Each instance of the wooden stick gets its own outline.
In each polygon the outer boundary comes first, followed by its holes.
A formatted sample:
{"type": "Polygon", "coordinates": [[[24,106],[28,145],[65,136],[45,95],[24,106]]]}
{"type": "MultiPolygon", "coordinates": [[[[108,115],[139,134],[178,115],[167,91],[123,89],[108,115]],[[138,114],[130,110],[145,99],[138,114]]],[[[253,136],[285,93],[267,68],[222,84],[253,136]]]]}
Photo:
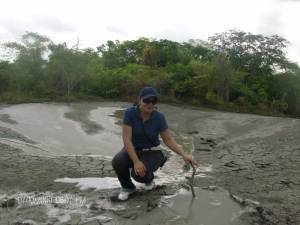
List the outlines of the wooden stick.
{"type": "Polygon", "coordinates": [[[194,189],[194,178],[196,171],[196,169],[194,165],[192,165],[194,164],[190,162],[190,164],[193,169],[193,174],[192,175],[190,184],[193,197],[194,199],[196,197],[194,189]]]}

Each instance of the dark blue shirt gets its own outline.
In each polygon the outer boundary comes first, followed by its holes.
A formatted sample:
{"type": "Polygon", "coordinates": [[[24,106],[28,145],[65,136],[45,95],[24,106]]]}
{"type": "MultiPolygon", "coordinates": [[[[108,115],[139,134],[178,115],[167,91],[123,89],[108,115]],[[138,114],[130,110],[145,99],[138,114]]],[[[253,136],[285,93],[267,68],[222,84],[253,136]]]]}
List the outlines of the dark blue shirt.
{"type": "Polygon", "coordinates": [[[124,111],[123,123],[128,126],[132,127],[132,142],[136,150],[139,150],[143,148],[149,148],[154,147],[160,145],[159,137],[159,133],[166,130],[168,127],[164,114],[156,110],[152,112],[149,119],[143,123],[139,108],[138,106],[133,106],[124,111]],[[144,130],[143,128],[144,125],[144,130]],[[146,136],[145,134],[146,131],[146,136]]]}

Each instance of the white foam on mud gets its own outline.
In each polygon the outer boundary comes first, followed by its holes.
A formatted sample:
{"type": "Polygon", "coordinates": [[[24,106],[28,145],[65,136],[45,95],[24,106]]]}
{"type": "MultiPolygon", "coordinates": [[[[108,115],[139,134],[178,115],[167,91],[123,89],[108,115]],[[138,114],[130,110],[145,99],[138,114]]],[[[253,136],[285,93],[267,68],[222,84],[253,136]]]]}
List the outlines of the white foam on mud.
{"type": "MultiPolygon", "coordinates": [[[[21,225],[22,224],[28,224],[33,225],[37,225],[37,223],[35,221],[29,219],[22,221],[21,225]]],[[[17,224],[18,224],[18,223],[17,222],[17,224]]]]}
{"type": "MultiPolygon", "coordinates": [[[[103,178],[95,177],[76,178],[72,178],[64,177],[66,178],[61,178],[53,180],[56,182],[71,183],[76,183],[75,187],[76,185],[80,190],[95,189],[95,191],[113,189],[120,188],[120,184],[117,178],[115,177],[101,177],[103,178]]],[[[164,176],[165,177],[159,177],[155,179],[156,186],[157,185],[162,185],[177,182],[184,180],[184,177],[178,177],[180,178],[172,177],[168,178],[164,176]]],[[[138,183],[134,181],[133,182],[137,188],[143,188],[145,184],[138,183]]]]}
{"type": "MultiPolygon", "coordinates": [[[[87,215],[86,217],[82,216],[82,222],[84,221],[89,222],[87,221],[99,220],[102,224],[102,222],[106,222],[111,220],[111,218],[104,216],[102,216],[87,218],[88,216],[89,208],[84,197],[79,195],[75,195],[67,193],[55,193],[47,191],[48,192],[20,192],[10,195],[0,195],[0,203],[2,199],[10,199],[15,198],[18,202],[17,209],[34,208],[33,206],[45,207],[45,212],[48,218],[48,223],[51,224],[55,221],[55,224],[62,224],[67,222],[72,219],[72,215],[76,214],[81,215],[87,215]],[[58,204],[58,206],[54,205],[58,204]]],[[[28,223],[29,224],[37,224],[35,223],[28,223]]]]}
{"type": "Polygon", "coordinates": [[[87,153],[88,154],[62,154],[58,156],[65,157],[86,157],[99,158],[105,160],[112,160],[113,157],[111,156],[100,155],[99,153],[99,155],[95,154],[91,154],[87,153]]]}
{"type": "Polygon", "coordinates": [[[56,179],[55,182],[72,183],[78,183],[75,185],[81,189],[79,190],[86,190],[90,188],[97,190],[113,189],[121,187],[120,186],[120,184],[117,178],[113,177],[101,177],[103,178],[95,177],[75,178],[69,178],[68,177],[64,178],[56,179]]]}
{"type": "Polygon", "coordinates": [[[65,213],[63,209],[51,208],[53,209],[51,209],[47,212],[47,216],[50,218],[55,218],[61,223],[67,222],[72,219],[71,218],[71,217],[69,213],[65,213]]]}
{"type": "Polygon", "coordinates": [[[47,214],[48,218],[54,218],[59,221],[55,224],[58,224],[65,223],[71,220],[71,214],[84,214],[86,213],[83,209],[79,210],[73,210],[61,208],[54,208],[53,206],[49,205],[47,207],[47,214]]]}
{"type": "Polygon", "coordinates": [[[3,194],[0,195],[0,200],[1,200],[7,197],[7,195],[3,194]]]}
{"type": "Polygon", "coordinates": [[[194,176],[196,177],[201,178],[205,178],[210,176],[205,175],[207,174],[201,173],[196,175],[194,176]]]}
{"type": "MultiPolygon", "coordinates": [[[[117,178],[115,177],[96,177],[74,178],[70,178],[66,177],[64,178],[59,178],[54,180],[55,182],[72,183],[76,183],[76,188],[77,186],[80,190],[95,189],[95,191],[113,189],[120,188],[120,184],[117,178]]],[[[170,184],[171,183],[183,181],[185,180],[185,176],[173,177],[175,176],[170,177],[163,173],[164,172],[159,172],[157,173],[158,177],[155,180],[155,184],[158,185],[170,184]]],[[[137,188],[143,188],[145,184],[138,183],[134,181],[133,182],[137,188]]]]}
{"type": "Polygon", "coordinates": [[[209,203],[214,206],[221,206],[222,204],[222,202],[216,199],[213,200],[209,203]]]}
{"type": "Polygon", "coordinates": [[[197,170],[202,173],[211,172],[212,172],[213,168],[212,170],[212,165],[207,165],[209,166],[201,166],[197,167],[197,170]]]}
{"type": "Polygon", "coordinates": [[[106,223],[112,220],[112,218],[100,215],[98,216],[97,216],[89,218],[84,219],[80,222],[86,223],[94,221],[97,221],[99,225],[101,223],[106,223]]]}
{"type": "MultiPolygon", "coordinates": [[[[95,189],[95,191],[113,189],[120,188],[120,183],[116,177],[93,177],[73,178],[66,177],[64,178],[60,178],[53,180],[56,182],[69,183],[73,183],[77,185],[74,185],[80,189],[80,190],[95,189]]],[[[180,183],[185,181],[187,177],[192,177],[192,172],[190,171],[185,173],[181,171],[176,174],[172,173],[168,170],[159,170],[155,173],[155,177],[154,181],[156,185],[163,185],[180,183]]],[[[195,175],[195,177],[207,177],[206,173],[212,172],[212,166],[210,165],[208,166],[199,166],[199,174],[195,175]]],[[[143,188],[145,184],[138,183],[133,180],[133,182],[137,188],[143,188]]],[[[197,170],[198,172],[198,167],[197,170]]]]}

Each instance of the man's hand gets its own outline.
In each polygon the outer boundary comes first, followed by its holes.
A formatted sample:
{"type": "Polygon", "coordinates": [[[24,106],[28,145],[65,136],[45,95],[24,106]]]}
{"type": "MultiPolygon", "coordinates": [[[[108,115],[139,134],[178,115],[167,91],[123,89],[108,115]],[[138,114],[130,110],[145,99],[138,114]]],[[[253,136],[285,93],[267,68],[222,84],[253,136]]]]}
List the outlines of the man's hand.
{"type": "Polygon", "coordinates": [[[194,165],[198,165],[196,161],[194,161],[192,156],[187,154],[183,154],[182,156],[183,160],[187,163],[192,163],[194,165]]]}
{"type": "Polygon", "coordinates": [[[134,170],[137,175],[141,177],[144,177],[146,173],[146,168],[142,162],[140,161],[136,161],[138,162],[134,163],[134,170]]]}

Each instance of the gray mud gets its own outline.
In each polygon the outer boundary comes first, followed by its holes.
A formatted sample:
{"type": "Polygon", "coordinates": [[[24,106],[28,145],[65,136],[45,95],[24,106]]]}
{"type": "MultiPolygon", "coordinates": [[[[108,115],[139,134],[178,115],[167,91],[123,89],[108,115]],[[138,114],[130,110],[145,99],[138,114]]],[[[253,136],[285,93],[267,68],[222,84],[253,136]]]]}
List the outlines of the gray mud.
{"type": "Polygon", "coordinates": [[[0,121],[11,124],[17,124],[17,122],[16,121],[11,119],[10,116],[11,115],[5,114],[0,114],[0,121]]]}
{"type": "Polygon", "coordinates": [[[213,179],[202,179],[195,182],[197,186],[215,185],[220,186],[227,190],[234,196],[239,196],[236,200],[242,205],[249,205],[257,209],[244,218],[254,224],[300,224],[300,123],[299,119],[271,117],[266,117],[253,115],[215,112],[209,112],[186,109],[179,110],[175,107],[169,107],[167,106],[162,109],[167,112],[171,121],[173,129],[177,133],[188,133],[193,135],[194,145],[195,150],[194,153],[195,158],[202,162],[211,163],[213,168],[213,179]],[[185,119],[177,119],[181,117],[185,119]]]}
{"type": "Polygon", "coordinates": [[[87,104],[83,102],[84,103],[78,104],[74,103],[69,105],[71,107],[72,111],[68,112],[65,113],[64,116],[75,121],[80,122],[82,129],[88,134],[94,134],[104,129],[101,125],[96,123],[95,121],[91,121],[89,118],[90,114],[90,111],[93,110],[97,109],[99,106],[98,104],[93,104],[91,103],[87,104]]]}
{"type": "MultiPolygon", "coordinates": [[[[22,110],[32,106],[32,104],[17,105],[23,114],[19,117],[18,111],[6,111],[6,107],[0,108],[0,204],[0,224],[17,224],[29,220],[31,224],[66,224],[181,224],[234,224],[245,225],[249,224],[288,225],[300,224],[300,120],[287,118],[267,117],[253,115],[228,113],[164,105],[160,105],[160,110],[166,114],[173,135],[186,151],[190,152],[200,164],[199,170],[204,169],[195,176],[195,187],[197,198],[192,200],[189,188],[189,179],[191,174],[182,172],[181,161],[173,154],[164,169],[170,177],[182,176],[187,178],[159,186],[151,192],[139,191],[134,198],[124,203],[116,203],[109,201],[109,196],[117,194],[118,189],[102,190],[87,189],[82,191],[72,183],[55,182],[56,178],[109,177],[116,177],[110,165],[111,155],[108,151],[115,153],[122,140],[115,138],[120,135],[119,129],[121,110],[116,108],[113,114],[109,108],[127,106],[123,103],[76,103],[59,109],[50,105],[53,113],[59,111],[64,118],[61,123],[67,123],[65,119],[70,119],[87,135],[113,142],[111,149],[107,149],[106,142],[94,142],[93,138],[88,145],[99,145],[98,155],[88,149],[77,151],[63,151],[61,155],[46,146],[34,131],[26,132],[24,121],[34,121],[22,110]],[[55,195],[66,193],[84,197],[84,204],[75,208],[59,203],[44,204],[24,207],[20,201],[14,201],[21,192],[32,197],[55,195]],[[29,144],[43,149],[47,153],[30,154],[25,148],[29,144]],[[17,147],[6,140],[12,140],[20,142],[17,147]],[[107,107],[104,111],[100,111],[99,106],[107,107]],[[215,212],[214,216],[208,212],[215,212]]],[[[80,140],[78,131],[74,137],[80,140]]],[[[37,105],[44,111],[45,106],[37,105]]],[[[65,127],[72,128],[70,124],[65,127]]]]}

